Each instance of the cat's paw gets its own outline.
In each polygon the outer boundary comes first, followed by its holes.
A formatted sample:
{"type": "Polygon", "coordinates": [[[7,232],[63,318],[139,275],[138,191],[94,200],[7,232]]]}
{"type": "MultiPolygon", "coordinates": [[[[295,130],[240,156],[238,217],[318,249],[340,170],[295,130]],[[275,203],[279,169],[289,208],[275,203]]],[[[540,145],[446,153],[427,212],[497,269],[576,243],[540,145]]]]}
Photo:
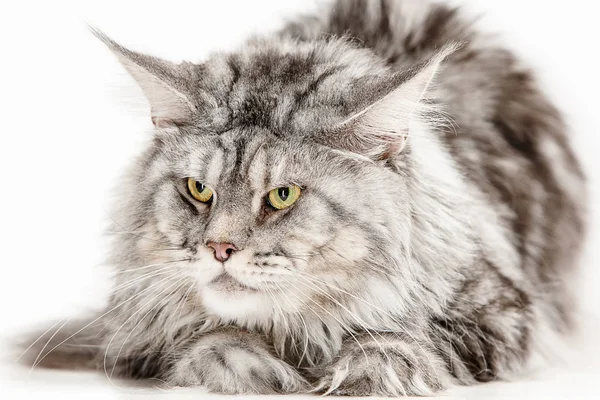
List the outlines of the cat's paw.
{"type": "Polygon", "coordinates": [[[230,394],[254,394],[297,393],[309,391],[309,385],[298,373],[295,369],[273,355],[268,347],[259,336],[251,333],[232,330],[224,330],[204,336],[176,362],[167,380],[170,385],[187,387],[194,386],[202,386],[215,393],[230,394]]]}
{"type": "Polygon", "coordinates": [[[324,370],[322,376],[313,391],[327,395],[362,396],[383,396],[388,397],[411,396],[430,396],[444,389],[445,384],[436,376],[435,371],[420,364],[412,357],[404,354],[392,348],[378,348],[366,344],[364,351],[357,346],[344,352],[338,360],[324,370]]]}

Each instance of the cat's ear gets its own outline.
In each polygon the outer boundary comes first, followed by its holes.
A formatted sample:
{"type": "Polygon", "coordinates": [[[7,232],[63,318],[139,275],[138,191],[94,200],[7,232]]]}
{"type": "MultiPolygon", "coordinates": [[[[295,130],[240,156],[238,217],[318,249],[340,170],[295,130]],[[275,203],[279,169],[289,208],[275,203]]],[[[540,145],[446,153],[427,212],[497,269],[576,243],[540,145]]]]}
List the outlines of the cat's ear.
{"type": "Polygon", "coordinates": [[[178,64],[129,50],[114,41],[100,31],[90,27],[93,34],[108,46],[118,58],[121,63],[141,88],[148,101],[150,106],[152,122],[158,128],[166,128],[176,126],[190,125],[197,108],[186,93],[185,82],[190,80],[190,76],[194,74],[193,65],[188,63],[178,64]]]}
{"type": "Polygon", "coordinates": [[[383,89],[375,88],[385,94],[353,115],[335,128],[328,136],[327,141],[344,150],[363,155],[377,161],[392,158],[402,152],[410,135],[410,126],[414,120],[431,113],[431,105],[425,102],[427,92],[435,78],[444,59],[459,47],[451,44],[439,52],[428,61],[411,70],[397,74],[390,80],[382,83],[383,89]]]}

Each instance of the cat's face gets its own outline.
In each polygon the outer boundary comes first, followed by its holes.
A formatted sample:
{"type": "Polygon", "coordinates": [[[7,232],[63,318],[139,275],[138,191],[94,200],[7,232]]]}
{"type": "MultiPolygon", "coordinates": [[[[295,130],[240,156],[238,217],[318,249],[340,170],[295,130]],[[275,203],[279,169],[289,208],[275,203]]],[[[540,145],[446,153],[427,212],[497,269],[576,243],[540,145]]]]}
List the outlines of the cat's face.
{"type": "Polygon", "coordinates": [[[152,118],[157,130],[153,145],[130,178],[121,207],[128,230],[134,228],[136,233],[118,245],[121,268],[127,268],[127,263],[154,265],[161,269],[167,264],[194,281],[201,301],[208,311],[230,321],[268,324],[278,314],[316,312],[350,294],[363,298],[386,295],[385,282],[402,277],[410,227],[409,153],[405,146],[410,124],[420,115],[420,99],[445,53],[420,68],[395,75],[369,52],[340,40],[315,45],[281,41],[253,43],[238,54],[219,55],[204,64],[174,64],[126,50],[99,33],[140,85],[150,102],[152,118]]]}
{"type": "Polygon", "coordinates": [[[143,187],[137,190],[139,205],[145,205],[145,235],[152,235],[153,240],[139,240],[138,251],[143,252],[148,263],[178,261],[178,270],[196,280],[202,301],[209,311],[226,319],[266,321],[281,309],[289,311],[311,305],[319,291],[318,286],[326,283],[347,290],[366,283],[374,268],[385,268],[385,253],[390,246],[390,221],[395,217],[389,210],[402,208],[403,182],[395,174],[366,160],[349,156],[318,145],[277,138],[265,129],[236,129],[217,135],[207,135],[195,130],[162,136],[147,163],[143,187]],[[232,245],[229,253],[221,254],[214,243],[232,245]],[[269,193],[280,188],[289,189],[277,193],[270,198],[269,193]]]}

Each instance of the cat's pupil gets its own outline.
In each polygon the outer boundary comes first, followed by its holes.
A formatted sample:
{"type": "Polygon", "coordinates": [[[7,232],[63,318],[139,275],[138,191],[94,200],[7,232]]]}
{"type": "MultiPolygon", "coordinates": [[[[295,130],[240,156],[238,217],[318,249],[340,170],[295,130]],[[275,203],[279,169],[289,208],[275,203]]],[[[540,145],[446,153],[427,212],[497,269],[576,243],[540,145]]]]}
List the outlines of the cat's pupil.
{"type": "Polygon", "coordinates": [[[286,201],[289,195],[289,188],[279,188],[278,191],[279,198],[283,201],[286,201]]]}
{"type": "Polygon", "coordinates": [[[205,185],[201,184],[203,183],[196,182],[196,188],[198,192],[198,193],[202,193],[205,189],[205,185]]]}

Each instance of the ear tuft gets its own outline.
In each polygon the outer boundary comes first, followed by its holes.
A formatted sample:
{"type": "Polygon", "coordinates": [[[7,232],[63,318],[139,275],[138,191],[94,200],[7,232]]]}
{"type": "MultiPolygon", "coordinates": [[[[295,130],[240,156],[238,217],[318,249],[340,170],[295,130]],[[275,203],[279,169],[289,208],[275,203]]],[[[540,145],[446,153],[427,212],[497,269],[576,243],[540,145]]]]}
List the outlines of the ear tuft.
{"type": "Polygon", "coordinates": [[[429,90],[444,60],[459,48],[459,44],[450,44],[440,51],[428,61],[408,71],[396,74],[392,77],[390,85],[392,89],[388,91],[386,95],[340,124],[328,140],[331,144],[341,146],[345,150],[361,154],[377,161],[392,158],[402,152],[410,135],[410,124],[415,120],[432,114],[432,105],[424,101],[429,90]]]}
{"type": "Polygon", "coordinates": [[[92,33],[104,43],[117,57],[120,62],[140,86],[150,105],[152,122],[158,128],[163,128],[188,125],[192,123],[193,116],[197,111],[196,107],[185,93],[185,88],[181,87],[181,79],[185,76],[184,65],[178,65],[168,61],[132,51],[118,44],[102,32],[95,28],[89,27],[92,33]]]}

